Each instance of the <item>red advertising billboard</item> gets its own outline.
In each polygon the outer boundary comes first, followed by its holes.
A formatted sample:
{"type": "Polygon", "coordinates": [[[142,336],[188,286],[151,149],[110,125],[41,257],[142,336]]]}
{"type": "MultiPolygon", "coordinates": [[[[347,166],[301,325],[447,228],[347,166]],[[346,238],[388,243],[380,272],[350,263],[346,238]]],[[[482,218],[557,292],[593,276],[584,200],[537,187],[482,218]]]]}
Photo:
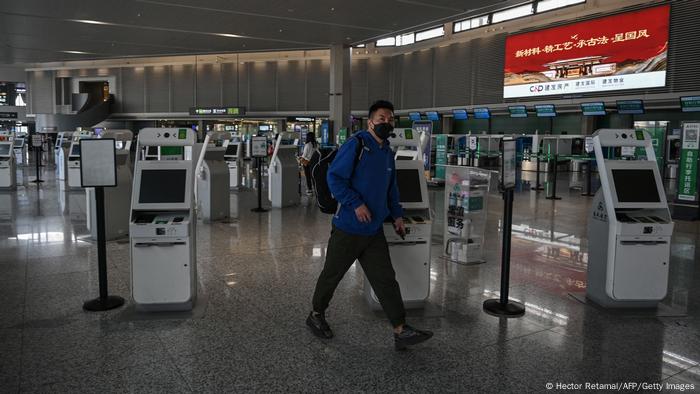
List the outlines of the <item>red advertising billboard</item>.
{"type": "Polygon", "coordinates": [[[670,5],[659,6],[541,30],[509,36],[506,41],[504,76],[504,98],[531,97],[665,86],[666,76],[670,5]]]}

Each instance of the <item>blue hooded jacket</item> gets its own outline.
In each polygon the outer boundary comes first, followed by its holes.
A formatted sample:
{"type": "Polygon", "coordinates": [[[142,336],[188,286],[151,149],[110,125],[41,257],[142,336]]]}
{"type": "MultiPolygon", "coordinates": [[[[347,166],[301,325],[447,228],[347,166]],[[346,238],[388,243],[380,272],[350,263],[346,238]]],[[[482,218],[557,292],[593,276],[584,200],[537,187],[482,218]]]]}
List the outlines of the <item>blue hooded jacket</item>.
{"type": "Polygon", "coordinates": [[[333,223],[338,229],[351,234],[368,236],[375,235],[383,230],[383,222],[388,217],[395,219],[403,217],[403,211],[399,201],[399,195],[396,179],[394,156],[387,140],[381,147],[368,131],[360,131],[342,145],[330,166],[327,175],[327,182],[331,192],[339,204],[338,210],[334,216],[333,223]],[[355,209],[363,204],[367,206],[371,214],[371,222],[363,223],[358,220],[355,213],[355,209]],[[364,145],[356,165],[356,153],[359,142],[356,138],[362,138],[364,145]]]}

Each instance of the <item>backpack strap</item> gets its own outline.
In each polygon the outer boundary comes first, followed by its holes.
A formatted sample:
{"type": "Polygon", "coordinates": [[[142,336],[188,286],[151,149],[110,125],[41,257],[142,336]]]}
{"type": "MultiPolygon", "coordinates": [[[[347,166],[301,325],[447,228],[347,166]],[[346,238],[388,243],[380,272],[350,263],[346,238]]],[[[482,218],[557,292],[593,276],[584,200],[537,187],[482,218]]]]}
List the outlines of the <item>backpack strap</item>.
{"type": "Polygon", "coordinates": [[[354,176],[354,171],[357,166],[358,165],[362,155],[365,145],[364,140],[361,138],[357,136],[351,138],[355,138],[358,142],[358,143],[356,147],[355,158],[353,167],[353,171],[351,174],[351,178],[353,174],[354,176]]]}

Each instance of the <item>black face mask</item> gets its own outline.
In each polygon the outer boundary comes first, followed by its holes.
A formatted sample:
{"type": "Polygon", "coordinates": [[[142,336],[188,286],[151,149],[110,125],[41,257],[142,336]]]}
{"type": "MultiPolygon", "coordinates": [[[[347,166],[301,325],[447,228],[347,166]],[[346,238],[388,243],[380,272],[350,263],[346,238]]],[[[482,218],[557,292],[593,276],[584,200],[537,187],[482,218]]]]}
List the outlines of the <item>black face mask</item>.
{"type": "Polygon", "coordinates": [[[394,127],[389,123],[380,123],[374,125],[374,131],[377,136],[383,140],[387,140],[391,135],[393,131],[394,127]]]}

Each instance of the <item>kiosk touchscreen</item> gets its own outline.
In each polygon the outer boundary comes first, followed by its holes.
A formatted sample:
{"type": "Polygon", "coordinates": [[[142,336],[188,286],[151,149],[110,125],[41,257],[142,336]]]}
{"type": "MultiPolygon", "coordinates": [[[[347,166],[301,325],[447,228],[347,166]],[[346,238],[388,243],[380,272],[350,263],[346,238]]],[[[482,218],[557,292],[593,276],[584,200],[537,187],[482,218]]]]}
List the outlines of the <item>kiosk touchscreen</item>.
{"type": "Polygon", "coordinates": [[[241,183],[242,177],[242,143],[238,142],[229,142],[224,155],[229,171],[229,186],[232,190],[238,188],[241,183]]]}
{"type": "MultiPolygon", "coordinates": [[[[137,309],[146,311],[175,310],[191,310],[196,299],[196,213],[194,207],[194,165],[192,160],[137,160],[135,164],[134,179],[131,197],[131,219],[129,231],[131,260],[132,297],[137,309]]],[[[137,152],[141,146],[183,147],[191,150],[197,140],[192,129],[145,128],[139,132],[137,152]]]]}
{"type": "Polygon", "coordinates": [[[90,131],[81,131],[73,134],[73,135],[70,147],[68,151],[66,175],[68,188],[73,189],[81,189],[80,170],[80,160],[81,156],[80,147],[80,139],[85,138],[91,138],[94,134],[90,131]]]}
{"type": "MultiPolygon", "coordinates": [[[[427,182],[423,172],[423,162],[419,160],[396,161],[396,180],[399,191],[400,201],[404,211],[404,220],[406,233],[403,238],[395,232],[391,219],[384,223],[384,232],[388,244],[393,267],[396,273],[396,279],[399,284],[404,303],[407,308],[419,308],[423,307],[428,297],[430,289],[430,273],[432,225],[428,195],[427,182]]],[[[367,279],[365,279],[365,296],[372,309],[380,308],[378,300],[367,279]]]]}
{"type": "Polygon", "coordinates": [[[613,308],[637,308],[654,307],[666,296],[668,280],[671,238],[674,226],[672,222],[661,177],[650,137],[646,132],[630,130],[602,129],[595,133],[593,141],[597,164],[600,172],[601,186],[594,199],[588,223],[589,251],[587,297],[602,306],[613,308]],[[607,147],[645,148],[646,160],[606,160],[602,150],[607,147]]]}
{"type": "Polygon", "coordinates": [[[0,189],[10,190],[16,188],[16,167],[13,149],[13,142],[9,140],[0,141],[0,189]]]}

